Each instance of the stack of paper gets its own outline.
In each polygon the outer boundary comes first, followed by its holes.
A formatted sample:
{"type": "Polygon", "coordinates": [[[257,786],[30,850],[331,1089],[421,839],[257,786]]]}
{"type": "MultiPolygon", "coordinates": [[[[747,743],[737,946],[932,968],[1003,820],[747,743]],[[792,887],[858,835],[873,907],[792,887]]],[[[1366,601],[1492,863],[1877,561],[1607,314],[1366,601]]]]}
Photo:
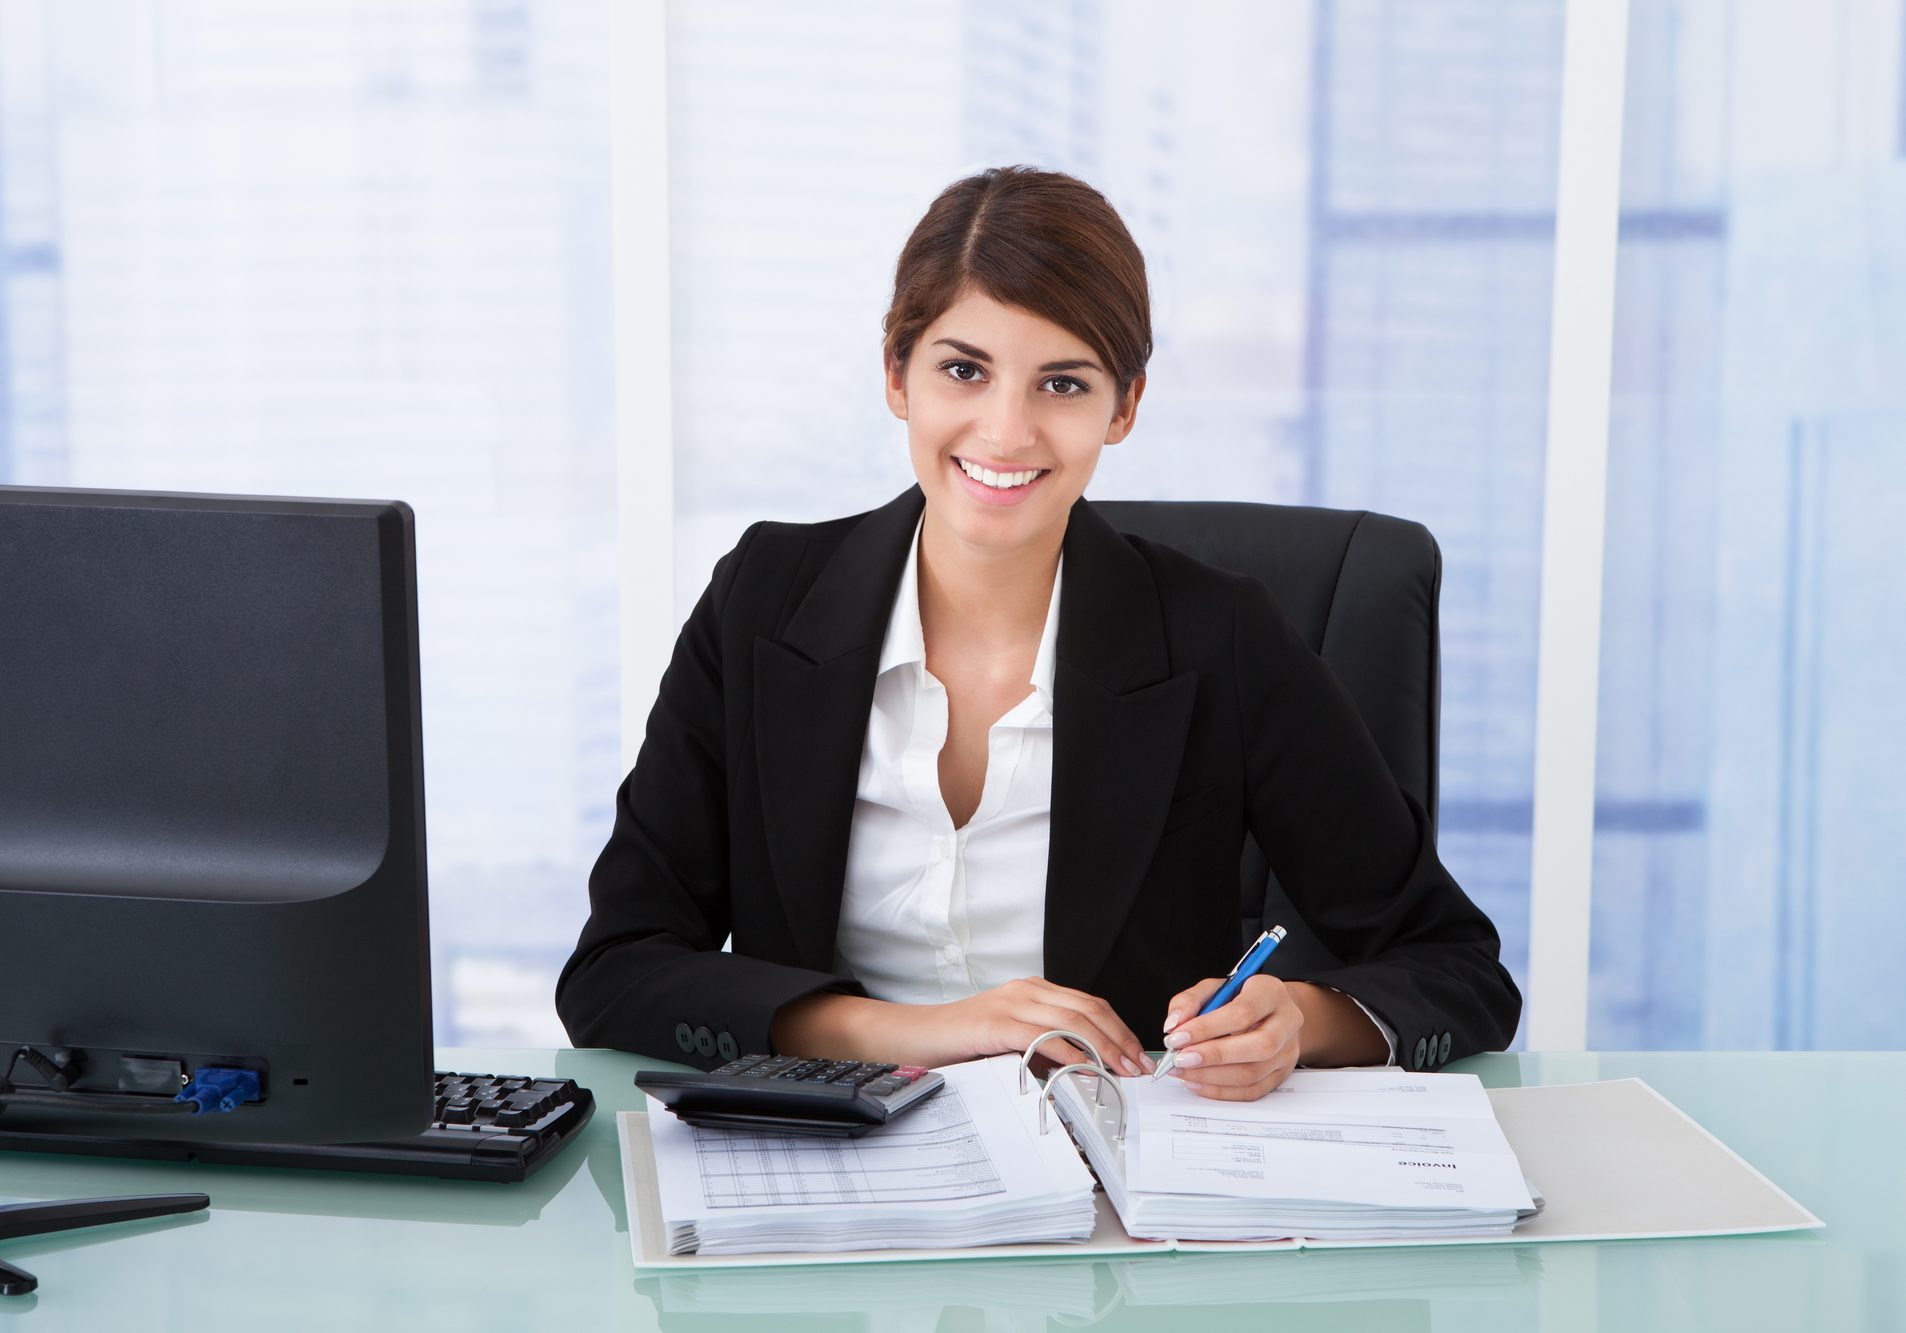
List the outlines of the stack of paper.
{"type": "Polygon", "coordinates": [[[1039,1134],[1037,1094],[1016,1092],[1017,1063],[1009,1059],[942,1067],[947,1086],[891,1123],[858,1138],[839,1139],[691,1127],[651,1098],[649,1120],[669,1253],[730,1254],[972,1246],[1031,1241],[1083,1242],[1094,1230],[1093,1180],[1054,1116],[1050,1134],[1039,1134]]]}
{"type": "Polygon", "coordinates": [[[1072,1079],[1060,1085],[1057,1101],[1131,1236],[1153,1239],[1245,1240],[1267,1238],[1386,1239],[1499,1235],[1535,1210],[1535,1203],[1479,1080],[1474,1075],[1380,1070],[1295,1071],[1276,1091],[1252,1103],[1203,1099],[1174,1079],[1120,1078],[1127,1104],[1126,1142],[1117,1144],[1115,1107],[1094,1105],[1091,1089],[1072,1079]]]}

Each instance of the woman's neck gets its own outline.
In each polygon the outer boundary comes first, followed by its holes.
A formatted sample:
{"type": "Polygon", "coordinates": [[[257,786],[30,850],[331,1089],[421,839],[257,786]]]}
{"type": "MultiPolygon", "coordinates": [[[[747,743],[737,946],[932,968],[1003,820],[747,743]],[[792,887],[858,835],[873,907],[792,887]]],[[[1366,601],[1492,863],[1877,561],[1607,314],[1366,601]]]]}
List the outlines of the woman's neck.
{"type": "Polygon", "coordinates": [[[987,651],[1010,652],[1038,642],[1045,623],[1064,535],[1063,527],[1012,550],[967,545],[927,514],[921,535],[919,601],[924,635],[930,644],[952,641],[987,651]]]}

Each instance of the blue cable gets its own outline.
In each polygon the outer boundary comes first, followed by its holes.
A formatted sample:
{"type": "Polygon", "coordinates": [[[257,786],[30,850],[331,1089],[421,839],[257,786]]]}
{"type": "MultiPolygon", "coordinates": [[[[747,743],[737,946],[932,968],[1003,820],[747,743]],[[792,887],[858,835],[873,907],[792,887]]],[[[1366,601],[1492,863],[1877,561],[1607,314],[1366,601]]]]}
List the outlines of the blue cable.
{"type": "Polygon", "coordinates": [[[175,1101],[195,1103],[197,1109],[194,1114],[231,1111],[244,1102],[259,1101],[261,1084],[258,1072],[244,1069],[209,1067],[197,1071],[183,1090],[175,1096],[175,1101]]]}

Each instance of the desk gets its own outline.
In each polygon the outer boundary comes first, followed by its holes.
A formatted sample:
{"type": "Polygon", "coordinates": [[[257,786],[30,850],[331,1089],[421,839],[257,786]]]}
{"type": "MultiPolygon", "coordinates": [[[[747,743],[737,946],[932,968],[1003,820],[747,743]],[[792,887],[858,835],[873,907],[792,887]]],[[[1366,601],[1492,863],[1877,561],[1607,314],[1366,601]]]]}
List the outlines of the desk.
{"type": "Polygon", "coordinates": [[[1691,1053],[1483,1056],[1457,1064],[1493,1086],[1641,1076],[1827,1221],[1822,1232],[1725,1239],[1086,1260],[994,1260],[636,1277],[630,1259],[613,1112],[638,1105],[632,1073],[660,1064],[606,1051],[440,1051],[442,1069],[565,1075],[595,1090],[599,1114],[566,1154],[522,1186],[0,1153],[0,1198],[16,1199],[198,1190],[212,1196],[211,1213],[7,1243],[3,1253],[40,1276],[37,1295],[0,1300],[0,1326],[11,1332],[189,1329],[621,1330],[970,1330],[1054,1328],[1248,1330],[1713,1330],[1906,1329],[1906,1174],[1895,1149],[1906,1098],[1906,1053],[1691,1053]]]}

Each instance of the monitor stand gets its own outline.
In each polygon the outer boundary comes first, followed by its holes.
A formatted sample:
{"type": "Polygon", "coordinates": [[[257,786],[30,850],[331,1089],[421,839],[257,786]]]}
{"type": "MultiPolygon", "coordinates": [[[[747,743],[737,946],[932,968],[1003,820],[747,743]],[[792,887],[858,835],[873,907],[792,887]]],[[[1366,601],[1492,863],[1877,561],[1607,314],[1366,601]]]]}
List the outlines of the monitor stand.
{"type": "MultiPolygon", "coordinates": [[[[209,1207],[209,1197],[201,1192],[165,1195],[121,1196],[68,1201],[0,1206],[0,1241],[85,1227],[195,1211],[209,1207]]],[[[37,1278],[0,1261],[0,1296],[25,1295],[37,1289],[37,1278]]]]}

